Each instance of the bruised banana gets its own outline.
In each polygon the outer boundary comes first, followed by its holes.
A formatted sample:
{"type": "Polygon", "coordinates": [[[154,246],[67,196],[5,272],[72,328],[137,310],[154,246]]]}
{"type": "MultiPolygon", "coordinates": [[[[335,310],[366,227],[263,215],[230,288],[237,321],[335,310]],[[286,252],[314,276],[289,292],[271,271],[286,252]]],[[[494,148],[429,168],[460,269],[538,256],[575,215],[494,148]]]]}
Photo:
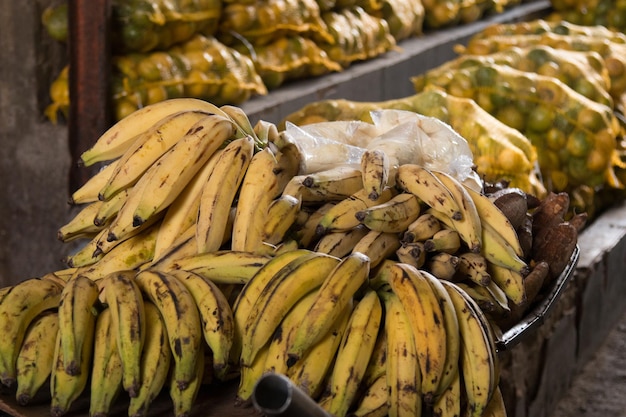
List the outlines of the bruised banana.
{"type": "Polygon", "coordinates": [[[524,285],[524,278],[522,274],[517,271],[492,263],[488,265],[488,269],[491,279],[504,293],[508,299],[516,305],[524,305],[527,301],[526,289],[524,285]]]}
{"type": "Polygon", "coordinates": [[[322,252],[337,257],[342,258],[350,254],[354,247],[369,231],[369,229],[363,225],[358,225],[353,228],[345,231],[336,231],[327,233],[320,238],[316,244],[314,250],[318,252],[322,252]]]}
{"type": "Polygon", "coordinates": [[[377,149],[366,149],[363,154],[360,161],[360,169],[362,173],[362,177],[363,187],[369,200],[377,200],[380,196],[384,188],[388,185],[390,178],[390,161],[388,156],[383,150],[377,149]]]}
{"type": "Polygon", "coordinates": [[[184,387],[178,386],[174,373],[170,376],[169,391],[170,399],[172,400],[173,412],[175,417],[188,417],[191,413],[194,404],[202,385],[205,372],[205,360],[204,345],[201,345],[196,360],[196,368],[194,378],[189,382],[188,386],[184,387]]]}
{"type": "Polygon", "coordinates": [[[395,255],[399,261],[409,264],[417,268],[422,268],[426,261],[426,252],[424,248],[424,244],[421,242],[415,242],[411,243],[402,243],[400,247],[396,250],[395,255]]]}
{"type": "Polygon", "coordinates": [[[273,201],[268,208],[267,217],[263,230],[262,241],[272,245],[276,245],[282,242],[288,231],[295,222],[301,207],[301,201],[296,197],[289,195],[282,195],[273,201]]]}
{"type": "Polygon", "coordinates": [[[364,254],[370,258],[371,266],[373,269],[385,259],[392,255],[401,246],[398,234],[392,233],[381,232],[370,230],[353,248],[352,252],[359,252],[364,254]]]}
{"type": "Polygon", "coordinates": [[[423,269],[428,271],[440,279],[454,281],[457,276],[459,261],[459,257],[445,252],[437,252],[428,257],[424,265],[423,269]]]}
{"type": "MultiPolygon", "coordinates": [[[[382,417],[391,416],[389,404],[389,393],[386,375],[381,375],[367,387],[362,396],[357,399],[357,403],[354,410],[348,414],[352,417],[382,417]]],[[[416,416],[420,414],[412,414],[416,416]]]]}
{"type": "Polygon", "coordinates": [[[458,272],[462,277],[471,281],[481,286],[487,286],[491,281],[491,277],[488,270],[488,265],[487,261],[483,255],[469,252],[459,254],[458,259],[459,259],[458,272]]]}
{"type": "Polygon", "coordinates": [[[428,252],[445,252],[451,254],[457,253],[461,247],[461,241],[460,234],[455,230],[445,228],[435,233],[431,238],[424,241],[424,249],[428,252]]]}
{"type": "Polygon", "coordinates": [[[199,253],[211,252],[219,249],[222,243],[227,222],[231,207],[254,153],[252,138],[245,137],[232,141],[225,147],[216,163],[210,176],[207,180],[201,193],[196,228],[196,238],[198,242],[198,249],[199,253]]]}
{"type": "Polygon", "coordinates": [[[355,216],[361,223],[365,225],[371,230],[387,233],[399,233],[404,232],[411,223],[417,219],[420,213],[420,203],[417,197],[410,193],[400,193],[384,203],[378,204],[357,212],[355,216]]]}

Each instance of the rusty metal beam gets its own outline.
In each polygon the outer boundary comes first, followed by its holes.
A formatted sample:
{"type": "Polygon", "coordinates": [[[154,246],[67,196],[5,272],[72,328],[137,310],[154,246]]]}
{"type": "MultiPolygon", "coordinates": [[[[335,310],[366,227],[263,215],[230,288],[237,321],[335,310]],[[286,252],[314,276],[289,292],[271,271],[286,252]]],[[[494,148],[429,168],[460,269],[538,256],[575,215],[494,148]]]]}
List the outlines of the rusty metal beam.
{"type": "Polygon", "coordinates": [[[109,26],[111,19],[111,8],[109,0],[69,0],[68,6],[69,26],[69,75],[70,109],[68,124],[69,138],[69,147],[72,160],[76,161],[70,170],[69,183],[70,190],[75,190],[91,176],[96,167],[81,167],[78,162],[80,155],[94,143],[97,139],[111,124],[111,115],[109,101],[110,47],[109,26]]]}

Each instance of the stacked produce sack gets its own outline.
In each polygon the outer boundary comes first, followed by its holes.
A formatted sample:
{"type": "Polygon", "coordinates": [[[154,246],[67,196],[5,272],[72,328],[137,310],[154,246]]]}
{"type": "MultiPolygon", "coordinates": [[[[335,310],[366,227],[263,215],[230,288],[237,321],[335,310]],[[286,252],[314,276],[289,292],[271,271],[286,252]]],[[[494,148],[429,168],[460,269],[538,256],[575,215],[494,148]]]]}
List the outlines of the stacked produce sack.
{"type": "Polygon", "coordinates": [[[551,20],[563,20],[577,24],[590,26],[599,25],[607,27],[622,32],[626,31],[626,7],[622,1],[612,0],[601,0],[594,3],[593,7],[589,7],[589,3],[583,0],[570,1],[560,0],[553,0],[550,2],[555,12],[550,17],[551,20]]]}
{"type": "Polygon", "coordinates": [[[569,196],[564,193],[536,196],[502,182],[484,183],[472,169],[472,155],[464,139],[440,120],[404,110],[383,111],[367,122],[278,127],[262,120],[253,127],[241,108],[188,98],[164,100],[136,111],[110,128],[80,159],[87,167],[100,162],[105,166],[70,197],[80,211],[58,231],[62,242],[79,241],[83,247],[67,256],[68,267],[0,289],[0,316],[4,333],[0,341],[0,381],[20,405],[48,400],[53,417],[80,410],[79,397],[87,398],[90,416],[103,416],[125,406],[130,416],[149,415],[157,402],[177,416],[189,416],[202,404],[202,387],[233,383],[237,398],[233,405],[249,405],[255,382],[267,371],[285,374],[332,415],[505,415],[496,345],[502,332],[518,321],[570,264],[586,215],[568,216],[569,196]]]}

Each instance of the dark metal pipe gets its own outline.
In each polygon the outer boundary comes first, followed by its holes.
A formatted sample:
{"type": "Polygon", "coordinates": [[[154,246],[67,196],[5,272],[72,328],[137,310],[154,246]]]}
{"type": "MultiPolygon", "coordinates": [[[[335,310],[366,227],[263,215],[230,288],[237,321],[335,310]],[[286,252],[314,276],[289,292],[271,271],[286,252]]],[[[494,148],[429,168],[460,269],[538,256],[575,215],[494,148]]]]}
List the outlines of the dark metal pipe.
{"type": "Polygon", "coordinates": [[[299,388],[287,377],[283,375],[275,373],[266,373],[256,382],[252,396],[252,401],[255,408],[268,416],[293,417],[333,417],[327,412],[322,408],[310,397],[299,388]]]}

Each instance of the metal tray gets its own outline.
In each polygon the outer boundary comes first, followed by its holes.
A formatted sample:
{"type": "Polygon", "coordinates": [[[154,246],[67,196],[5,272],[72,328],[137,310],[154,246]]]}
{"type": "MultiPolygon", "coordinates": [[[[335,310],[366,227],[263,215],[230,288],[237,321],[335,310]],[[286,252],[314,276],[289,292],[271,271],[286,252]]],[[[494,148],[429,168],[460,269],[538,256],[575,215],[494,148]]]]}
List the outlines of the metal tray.
{"type": "Polygon", "coordinates": [[[556,303],[567,284],[573,275],[577,264],[580,252],[580,248],[577,244],[566,267],[555,281],[545,299],[531,309],[521,321],[503,333],[500,339],[496,341],[496,347],[499,353],[510,349],[532,333],[544,323],[546,318],[556,303]]]}

